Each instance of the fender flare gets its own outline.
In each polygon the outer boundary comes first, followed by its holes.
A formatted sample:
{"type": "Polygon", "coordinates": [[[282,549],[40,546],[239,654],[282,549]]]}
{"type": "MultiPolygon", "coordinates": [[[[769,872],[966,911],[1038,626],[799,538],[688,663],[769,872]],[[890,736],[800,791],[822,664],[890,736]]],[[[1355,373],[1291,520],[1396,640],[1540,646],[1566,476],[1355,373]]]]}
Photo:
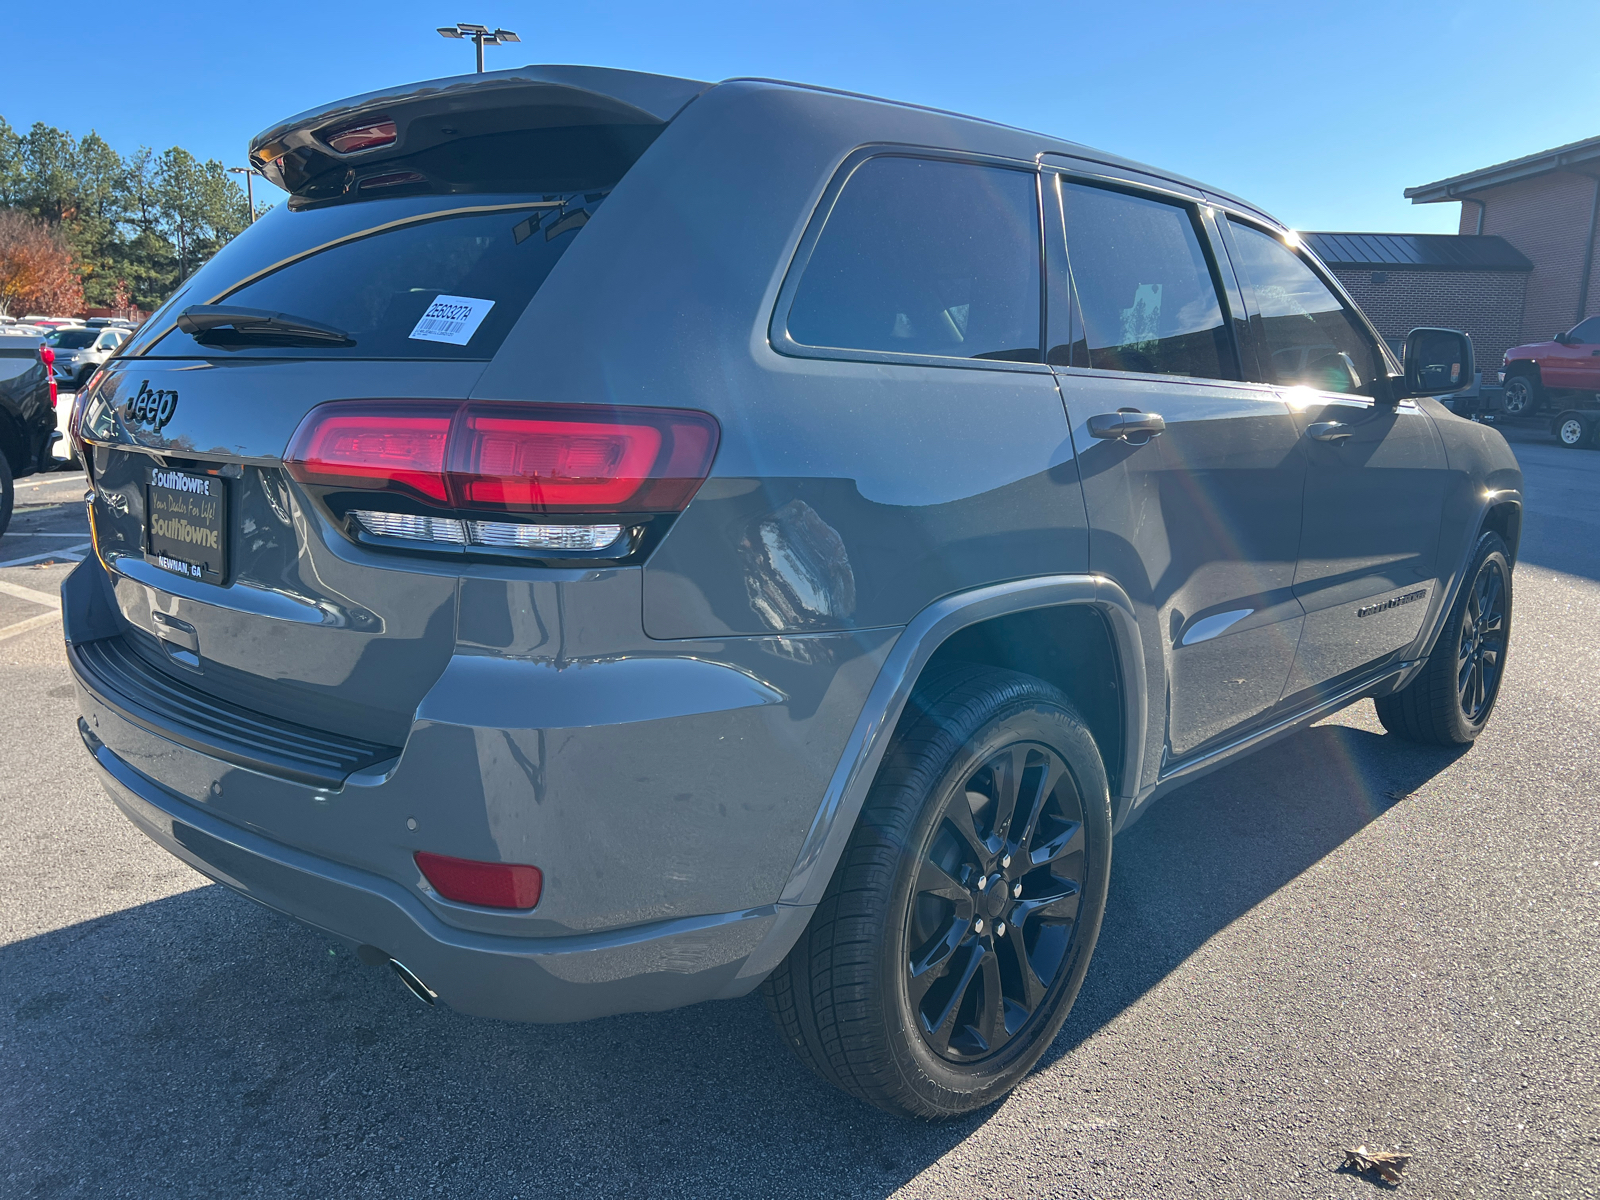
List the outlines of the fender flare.
{"type": "Polygon", "coordinates": [[[1088,605],[1101,611],[1111,631],[1124,707],[1123,763],[1118,794],[1112,797],[1114,814],[1124,818],[1139,792],[1147,721],[1144,657],[1134,605],[1122,588],[1106,577],[1086,574],[1033,577],[951,595],[926,606],[904,629],[884,662],[846,744],[776,905],[778,920],[749,957],[724,996],[745,994],[776,967],[798,940],[835,871],[914,685],[933,654],[953,633],[976,623],[1017,612],[1068,605],[1088,605]]]}

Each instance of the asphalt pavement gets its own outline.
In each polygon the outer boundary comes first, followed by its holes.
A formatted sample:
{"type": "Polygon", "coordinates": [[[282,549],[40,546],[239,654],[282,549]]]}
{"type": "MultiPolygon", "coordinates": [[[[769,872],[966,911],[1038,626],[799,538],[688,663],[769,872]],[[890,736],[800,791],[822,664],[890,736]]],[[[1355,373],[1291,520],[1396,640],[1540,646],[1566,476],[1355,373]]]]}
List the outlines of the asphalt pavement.
{"type": "Polygon", "coordinates": [[[1421,748],[1385,736],[1368,701],[1165,798],[1116,844],[1109,914],[1081,997],[1049,1055],[1009,1100],[985,1113],[937,1126],[898,1119],[863,1106],[813,1079],[783,1049],[757,998],[551,1028],[486,1022],[419,1005],[389,972],[364,966],[320,936],[209,883],[135,833],[99,790],[75,730],[76,707],[48,597],[82,548],[81,476],[53,475],[19,484],[18,519],[0,548],[0,1197],[308,1196],[1366,1197],[1386,1188],[1339,1169],[1345,1147],[1398,1148],[1415,1156],[1398,1191],[1414,1197],[1600,1197],[1600,637],[1600,453],[1559,450],[1543,433],[1513,434],[1527,477],[1528,504],[1508,673],[1492,728],[1466,753],[1421,748]]]}

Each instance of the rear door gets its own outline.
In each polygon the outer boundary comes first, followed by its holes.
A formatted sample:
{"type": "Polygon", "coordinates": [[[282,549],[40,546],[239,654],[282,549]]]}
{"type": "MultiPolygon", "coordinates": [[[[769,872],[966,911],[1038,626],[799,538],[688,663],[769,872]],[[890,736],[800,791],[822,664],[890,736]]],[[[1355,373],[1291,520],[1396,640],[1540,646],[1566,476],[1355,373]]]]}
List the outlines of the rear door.
{"type": "Polygon", "coordinates": [[[1294,593],[1307,613],[1286,700],[1311,700],[1317,690],[1351,680],[1413,643],[1420,629],[1439,571],[1437,551],[1447,477],[1443,446],[1430,418],[1411,402],[1391,406],[1373,400],[1374,380],[1388,368],[1377,341],[1359,315],[1351,311],[1306,258],[1274,232],[1239,220],[1228,220],[1229,250],[1246,293],[1259,379],[1276,387],[1291,409],[1308,469],[1294,593]]]}
{"type": "Polygon", "coordinates": [[[1147,762],[1146,770],[1181,761],[1265,715],[1279,700],[1294,656],[1301,616],[1293,591],[1305,466],[1290,410],[1272,388],[1244,381],[1232,324],[1238,301],[1227,265],[1212,253],[1207,214],[1192,200],[1067,174],[1046,175],[1047,228],[1063,247],[1052,270],[1050,354],[1073,429],[1089,512],[1091,569],[1116,579],[1139,607],[1147,664],[1164,664],[1165,686],[1152,679],[1151,727],[1168,730],[1161,762],[1147,762]],[[1096,436],[1096,428],[1120,414],[1160,414],[1165,429],[1157,435],[1096,436]]]}

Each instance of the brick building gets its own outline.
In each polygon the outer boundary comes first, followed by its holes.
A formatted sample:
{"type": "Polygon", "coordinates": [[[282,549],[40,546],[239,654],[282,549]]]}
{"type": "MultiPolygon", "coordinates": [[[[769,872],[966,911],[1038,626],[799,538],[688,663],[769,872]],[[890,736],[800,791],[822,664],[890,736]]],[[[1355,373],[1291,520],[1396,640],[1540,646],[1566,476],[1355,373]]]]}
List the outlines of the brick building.
{"type": "Polygon", "coordinates": [[[1461,329],[1471,335],[1479,368],[1493,373],[1506,349],[1521,343],[1527,285],[1535,265],[1501,236],[1480,236],[1304,232],[1301,239],[1332,271],[1399,355],[1399,344],[1409,330],[1422,325],[1461,329]]]}
{"type": "MultiPolygon", "coordinates": [[[[1600,226],[1600,136],[1405,190],[1405,195],[1415,203],[1461,202],[1459,234],[1498,236],[1531,261],[1518,342],[1542,341],[1600,311],[1600,258],[1595,249],[1600,226]]],[[[1480,363],[1487,365],[1487,356],[1479,354],[1480,363]]]]}

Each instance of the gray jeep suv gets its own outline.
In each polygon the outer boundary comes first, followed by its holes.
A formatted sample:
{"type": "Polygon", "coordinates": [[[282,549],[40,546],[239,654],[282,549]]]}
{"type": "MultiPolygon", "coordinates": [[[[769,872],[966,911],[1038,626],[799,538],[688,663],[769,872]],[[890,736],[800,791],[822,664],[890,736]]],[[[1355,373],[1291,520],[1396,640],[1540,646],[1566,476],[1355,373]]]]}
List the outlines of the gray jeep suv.
{"type": "Polygon", "coordinates": [[[64,585],[65,636],[81,699],[80,733],[114,802],[150,837],[207,876],[338,937],[427,1000],[489,1017],[556,1022],[763,992],[783,1038],[809,1066],[850,1093],[898,1112],[946,1116],[1002,1097],[1048,1047],[1081,986],[1106,903],[1112,835],[1175,786],[1365,696],[1399,737],[1464,744],[1489,720],[1507,653],[1521,473],[1501,436],[1426,399],[1472,378],[1471,344],[1452,331],[1414,331],[1403,370],[1323,267],[1272,219],[1239,199],[1078,145],[950,113],[762,79],[707,83],[592,68],[532,67],[402,87],[310,110],[257,137],[251,159],[289,198],[221,252],[133,337],[76,407],[96,549],[64,585]]]}

